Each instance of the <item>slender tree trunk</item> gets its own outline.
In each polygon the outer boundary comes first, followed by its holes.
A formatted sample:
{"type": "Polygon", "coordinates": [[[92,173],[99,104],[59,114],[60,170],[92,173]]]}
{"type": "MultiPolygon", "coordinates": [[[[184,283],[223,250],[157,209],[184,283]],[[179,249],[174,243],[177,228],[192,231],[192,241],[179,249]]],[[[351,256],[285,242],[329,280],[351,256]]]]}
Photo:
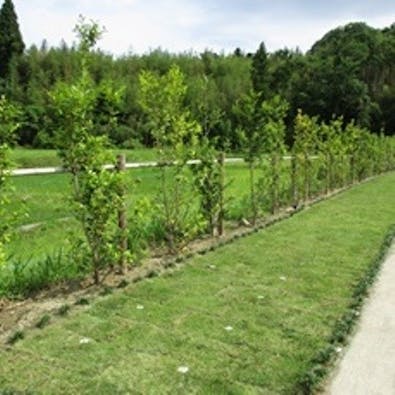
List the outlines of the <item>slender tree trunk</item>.
{"type": "Polygon", "coordinates": [[[355,180],[355,158],[353,154],[351,154],[350,159],[350,184],[354,184],[355,180]]]}
{"type": "Polygon", "coordinates": [[[225,160],[225,156],[224,152],[219,153],[218,162],[220,169],[220,194],[219,205],[218,226],[218,235],[223,237],[224,233],[224,224],[225,204],[224,200],[225,178],[225,171],[224,166],[225,160]]]}
{"type": "Polygon", "coordinates": [[[251,203],[252,215],[251,221],[253,226],[255,226],[256,222],[257,215],[256,198],[255,193],[256,195],[255,188],[255,171],[253,162],[249,162],[250,185],[250,199],[251,203]]]}
{"type": "Polygon", "coordinates": [[[175,248],[174,239],[174,235],[172,223],[171,213],[169,200],[168,196],[167,181],[167,170],[166,165],[161,165],[161,186],[162,198],[165,214],[165,223],[167,242],[170,252],[174,252],[175,248]]]}
{"type": "Polygon", "coordinates": [[[75,199],[78,199],[80,194],[79,175],[78,177],[79,172],[75,168],[71,168],[72,180],[73,184],[73,188],[75,199]]]}
{"type": "MultiPolygon", "coordinates": [[[[120,206],[118,210],[118,226],[120,235],[119,246],[119,264],[121,273],[124,273],[126,269],[127,261],[128,239],[127,238],[127,221],[125,201],[125,193],[123,185],[120,194],[120,200],[121,198],[120,206]]],[[[125,167],[126,163],[125,155],[118,155],[117,160],[117,171],[121,173],[125,171],[125,167]]]]}
{"type": "Polygon", "coordinates": [[[310,195],[310,178],[309,159],[307,154],[304,154],[304,200],[307,201],[310,195]]]}
{"type": "Polygon", "coordinates": [[[327,166],[326,171],[326,182],[325,193],[328,194],[329,194],[331,187],[331,161],[330,156],[327,152],[326,157],[326,162],[327,166]]]}
{"type": "Polygon", "coordinates": [[[292,206],[296,208],[297,207],[299,203],[298,198],[297,177],[297,158],[295,153],[291,158],[291,202],[292,206]]]}
{"type": "Polygon", "coordinates": [[[99,254],[96,247],[94,252],[93,255],[94,274],[94,282],[97,286],[100,282],[99,267],[100,257],[99,259],[99,254]]]}
{"type": "Polygon", "coordinates": [[[272,214],[274,214],[278,211],[279,205],[279,176],[278,161],[278,157],[276,153],[275,153],[271,156],[272,178],[272,187],[271,185],[272,193],[272,214]]]}

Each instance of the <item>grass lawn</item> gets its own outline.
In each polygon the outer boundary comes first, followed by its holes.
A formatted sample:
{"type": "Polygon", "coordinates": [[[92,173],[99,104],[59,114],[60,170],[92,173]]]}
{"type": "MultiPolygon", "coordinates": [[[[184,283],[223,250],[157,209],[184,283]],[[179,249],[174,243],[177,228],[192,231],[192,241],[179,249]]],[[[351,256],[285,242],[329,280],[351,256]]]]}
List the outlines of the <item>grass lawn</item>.
{"type": "Polygon", "coordinates": [[[295,384],[311,366],[309,362],[325,344],[335,325],[349,304],[356,283],[362,278],[378,251],[386,233],[395,220],[395,173],[390,173],[319,204],[285,221],[205,255],[190,259],[182,269],[164,276],[144,281],[93,302],[86,311],[71,312],[68,317],[60,318],[44,329],[32,331],[10,349],[0,348],[0,387],[6,391],[28,391],[52,394],[107,394],[111,393],[166,394],[294,394],[295,384]],[[177,372],[180,366],[188,367],[188,373],[177,372]],[[86,345],[79,342],[84,338],[90,339],[86,345]]]}
{"type": "MultiPolygon", "coordinates": [[[[17,168],[28,168],[41,167],[60,166],[61,162],[57,156],[56,150],[46,149],[31,149],[19,148],[12,151],[12,159],[17,168]]],[[[155,150],[146,148],[145,148],[131,150],[119,149],[113,150],[114,154],[123,153],[125,154],[128,162],[136,162],[151,161],[155,160],[156,154],[155,150]]]]}
{"type": "MultiPolygon", "coordinates": [[[[60,166],[61,162],[57,155],[56,149],[40,149],[18,148],[13,150],[12,149],[11,158],[17,168],[24,168],[45,167],[60,166]]],[[[110,151],[115,155],[122,153],[126,155],[126,162],[136,162],[157,161],[157,153],[155,149],[150,148],[126,149],[117,148],[110,151]]],[[[241,157],[241,153],[228,154],[233,157],[241,157]]]]}
{"type": "MultiPolygon", "coordinates": [[[[53,174],[51,175],[23,176],[13,177],[14,195],[10,209],[16,211],[27,214],[18,216],[17,226],[41,222],[45,222],[44,226],[28,232],[17,233],[7,248],[7,252],[19,258],[28,258],[41,259],[45,254],[66,246],[65,241],[70,233],[75,233],[78,229],[75,221],[58,222],[60,219],[73,216],[67,199],[70,192],[70,176],[66,174],[53,174]]],[[[159,186],[159,171],[156,167],[127,170],[128,184],[128,199],[129,205],[134,200],[145,197],[153,198],[157,195],[159,186]],[[133,183],[138,180],[138,184],[133,183]]],[[[230,215],[237,215],[239,200],[248,192],[248,172],[245,164],[230,164],[226,166],[226,181],[232,181],[226,191],[231,210],[230,215]]],[[[194,203],[198,204],[195,194],[194,203]]]]}

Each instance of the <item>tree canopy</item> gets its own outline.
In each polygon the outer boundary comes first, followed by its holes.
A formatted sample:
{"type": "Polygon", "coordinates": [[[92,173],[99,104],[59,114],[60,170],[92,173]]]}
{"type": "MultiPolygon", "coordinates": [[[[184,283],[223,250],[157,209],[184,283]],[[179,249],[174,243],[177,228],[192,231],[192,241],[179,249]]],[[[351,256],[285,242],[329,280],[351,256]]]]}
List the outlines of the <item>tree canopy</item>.
{"type": "Polygon", "coordinates": [[[12,0],[5,0],[0,10],[0,77],[5,77],[7,74],[9,69],[10,63],[15,55],[20,55],[23,53],[25,46],[19,28],[18,20],[12,0]]]}
{"type": "MultiPolygon", "coordinates": [[[[186,92],[182,103],[191,113],[191,118],[198,120],[203,129],[203,135],[221,144],[225,142],[235,148],[241,147],[238,132],[239,121],[234,111],[234,106],[237,101],[252,91],[259,96],[259,103],[279,95],[290,104],[286,122],[286,142],[292,144],[294,132],[294,119],[299,109],[309,116],[317,116],[320,121],[329,122],[334,118],[342,116],[346,124],[353,120],[359,126],[368,128],[376,133],[395,134],[395,24],[384,29],[375,29],[363,23],[351,23],[329,32],[312,46],[311,50],[304,54],[297,50],[284,49],[268,54],[263,41],[254,54],[246,54],[239,48],[230,54],[208,51],[198,54],[192,52],[175,54],[159,49],[142,55],[130,54],[117,58],[97,50],[91,52],[88,67],[94,83],[102,88],[103,93],[95,108],[98,115],[107,109],[105,88],[110,80],[114,86],[125,86],[124,93],[116,111],[119,116],[118,127],[105,128],[97,117],[96,134],[106,134],[114,144],[130,148],[140,145],[153,146],[155,139],[146,114],[139,104],[139,76],[143,71],[164,75],[174,66],[178,67],[185,77],[186,92]]],[[[64,43],[57,47],[49,47],[45,41],[38,47],[34,45],[24,51],[15,13],[11,0],[5,0],[0,15],[0,29],[8,29],[12,33],[0,34],[0,56],[3,61],[0,92],[24,109],[24,121],[18,132],[18,144],[45,147],[53,146],[50,101],[47,93],[59,82],[72,83],[79,74],[78,48],[64,43]]]]}

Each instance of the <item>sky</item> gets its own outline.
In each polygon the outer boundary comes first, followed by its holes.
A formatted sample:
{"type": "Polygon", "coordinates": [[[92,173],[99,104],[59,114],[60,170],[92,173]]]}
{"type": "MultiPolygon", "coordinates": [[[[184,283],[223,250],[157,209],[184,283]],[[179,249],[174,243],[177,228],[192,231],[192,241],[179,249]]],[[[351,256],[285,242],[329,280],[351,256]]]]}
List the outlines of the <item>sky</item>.
{"type": "Polygon", "coordinates": [[[130,53],[141,54],[160,47],[171,52],[180,52],[191,51],[199,53],[207,49],[215,51],[228,53],[239,47],[245,52],[254,52],[263,40],[269,52],[286,47],[306,51],[329,30],[350,22],[362,21],[376,28],[383,28],[395,22],[395,0],[221,0],[14,0],[22,36],[28,47],[32,44],[40,45],[44,38],[52,46],[58,46],[62,39],[71,45],[75,39],[73,29],[80,14],[99,23],[106,28],[106,32],[99,44],[100,49],[118,56],[130,53]]]}

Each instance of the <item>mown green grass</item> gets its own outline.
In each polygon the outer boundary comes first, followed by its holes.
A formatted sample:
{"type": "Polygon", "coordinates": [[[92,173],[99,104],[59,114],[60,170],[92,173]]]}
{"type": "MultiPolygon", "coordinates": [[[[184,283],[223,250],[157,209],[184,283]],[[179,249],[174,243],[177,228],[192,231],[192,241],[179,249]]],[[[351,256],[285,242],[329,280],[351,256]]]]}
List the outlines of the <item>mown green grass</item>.
{"type": "Polygon", "coordinates": [[[169,394],[289,394],[294,392],[296,383],[311,367],[311,360],[326,343],[329,335],[351,300],[354,286],[363,277],[379,248],[388,229],[395,221],[395,173],[390,173],[319,204],[285,221],[205,255],[189,260],[184,268],[164,276],[143,281],[93,303],[86,311],[73,313],[42,329],[32,331],[10,349],[0,349],[0,389],[57,394],[98,394],[121,393],[169,394]],[[180,366],[188,366],[189,372],[183,375],[176,370],[180,366]],[[92,340],[87,344],[79,344],[84,336],[92,340]],[[137,305],[144,305],[144,310],[136,309],[137,305]],[[231,332],[224,329],[228,326],[234,327],[231,332]]]}
{"type": "MultiPolygon", "coordinates": [[[[8,254],[23,259],[29,258],[40,259],[47,253],[51,253],[59,249],[68,247],[67,240],[71,234],[79,233],[79,227],[75,221],[63,220],[73,216],[70,199],[71,187],[69,174],[53,174],[51,175],[21,176],[13,177],[12,181],[14,188],[14,193],[10,210],[20,212],[15,226],[19,227],[28,224],[45,223],[38,228],[25,232],[17,231],[7,249],[8,254]]],[[[155,168],[143,168],[127,170],[127,201],[129,209],[133,211],[133,202],[144,197],[152,199],[159,194],[159,169],[155,168]]],[[[232,215],[236,215],[240,208],[240,198],[247,194],[248,188],[248,172],[244,164],[226,165],[226,179],[229,184],[226,193],[232,215]]],[[[195,194],[191,204],[199,204],[195,194]]]]}
{"type": "MultiPolygon", "coordinates": [[[[56,150],[46,149],[31,149],[19,148],[12,151],[12,159],[16,167],[21,168],[26,168],[60,166],[61,162],[57,155],[56,150]]],[[[129,150],[121,149],[115,149],[111,151],[115,154],[125,153],[128,162],[154,161],[156,157],[156,153],[155,150],[147,148],[142,148],[140,149],[129,150]]]]}
{"type": "MultiPolygon", "coordinates": [[[[20,210],[22,207],[27,216],[20,216],[19,220],[19,224],[32,223],[57,219],[65,217],[70,215],[69,203],[69,199],[71,191],[70,176],[67,174],[51,174],[43,175],[16,176],[12,178],[12,184],[14,188],[13,203],[11,210],[20,210]]],[[[141,168],[127,170],[127,178],[128,194],[134,198],[143,196],[152,197],[158,193],[160,187],[159,180],[159,168],[141,168]]],[[[226,181],[229,185],[226,191],[228,199],[233,199],[241,194],[247,194],[249,189],[248,182],[248,173],[245,164],[230,164],[226,166],[226,181]]]]}

